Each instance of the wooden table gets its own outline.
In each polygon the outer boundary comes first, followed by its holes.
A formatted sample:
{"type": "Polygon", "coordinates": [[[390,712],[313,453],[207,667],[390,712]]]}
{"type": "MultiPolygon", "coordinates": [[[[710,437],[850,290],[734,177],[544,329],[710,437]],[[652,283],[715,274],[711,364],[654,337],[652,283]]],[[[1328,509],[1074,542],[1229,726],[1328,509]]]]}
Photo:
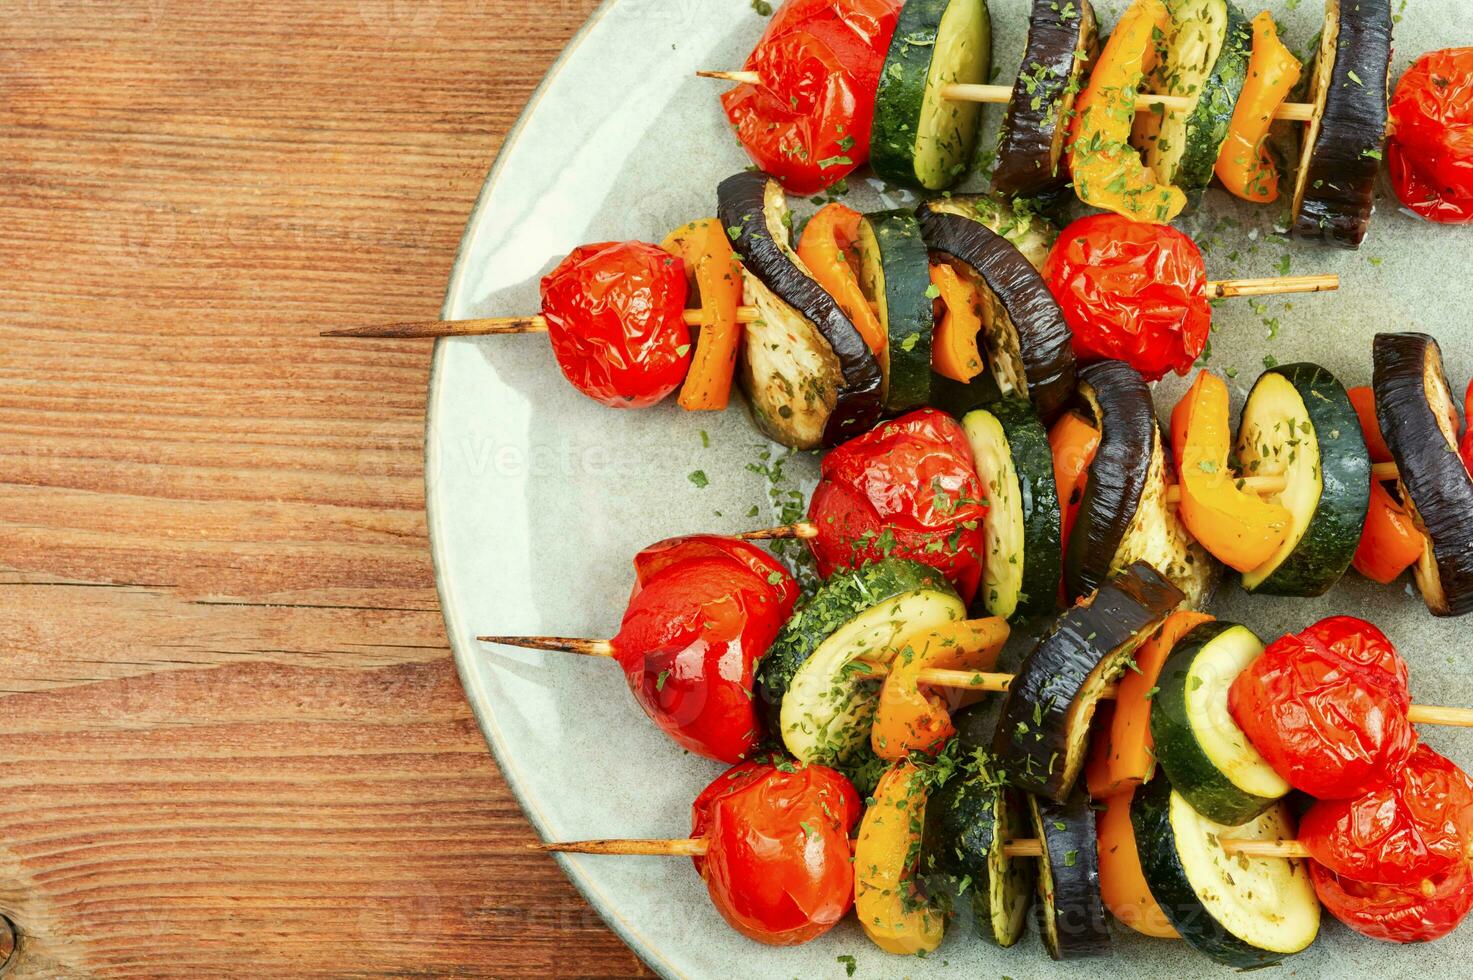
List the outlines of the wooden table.
{"type": "Polygon", "coordinates": [[[318,339],[321,327],[436,315],[463,223],[504,132],[595,0],[3,0],[0,8],[0,592],[0,909],[24,930],[17,976],[647,976],[547,859],[524,851],[533,834],[498,774],[459,689],[437,609],[423,515],[421,437],[429,351],[422,343],[353,346],[318,339]]]}

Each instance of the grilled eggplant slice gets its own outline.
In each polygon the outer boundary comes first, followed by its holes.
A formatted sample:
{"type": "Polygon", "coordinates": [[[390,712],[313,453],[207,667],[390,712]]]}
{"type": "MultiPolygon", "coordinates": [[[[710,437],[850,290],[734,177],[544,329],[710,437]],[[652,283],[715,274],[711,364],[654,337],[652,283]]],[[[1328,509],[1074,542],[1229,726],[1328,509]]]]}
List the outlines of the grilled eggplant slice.
{"type": "Polygon", "coordinates": [[[1355,555],[1369,506],[1371,461],[1355,411],[1342,384],[1328,370],[1312,363],[1277,366],[1262,375],[1249,395],[1241,416],[1236,454],[1245,476],[1283,475],[1288,483],[1282,492],[1266,496],[1292,512],[1291,532],[1277,553],[1262,566],[1241,576],[1246,591],[1283,596],[1312,597],[1324,594],[1343,576],[1355,555]]]}
{"type": "Polygon", "coordinates": [[[1039,862],[1036,916],[1045,945],[1054,961],[1109,956],[1112,950],[1100,885],[1095,814],[1081,786],[1063,804],[1032,796],[1028,800],[1033,826],[1043,846],[1039,862]]]}
{"type": "Polygon", "coordinates": [[[1003,121],[992,185],[993,191],[1010,196],[1031,197],[1059,190],[1068,180],[1063,158],[1066,139],[1073,117],[1073,106],[1091,63],[1099,53],[1097,18],[1089,0],[1064,3],[1053,0],[1034,0],[1023,62],[1003,121]]]}
{"type": "Polygon", "coordinates": [[[1140,560],[1152,565],[1183,591],[1189,608],[1203,608],[1218,581],[1218,568],[1206,551],[1192,539],[1167,501],[1166,455],[1147,384],[1133,368],[1121,361],[1102,361],[1081,369],[1079,396],[1102,434],[1067,545],[1064,564],[1065,589],[1072,600],[1091,594],[1108,578],[1140,560]]]}
{"type": "Polygon", "coordinates": [[[744,266],[745,301],[759,310],[759,320],[746,326],[738,374],[759,428],[772,439],[800,450],[836,445],[869,430],[881,417],[883,378],[879,362],[859,332],[830,295],[817,284],[790,245],[789,215],[780,183],[755,170],[728,177],[718,187],[718,213],[744,266]]]}
{"type": "Polygon", "coordinates": [[[978,758],[965,760],[941,788],[932,792],[927,801],[920,865],[927,894],[935,901],[954,901],[970,892],[974,919],[980,936],[1001,947],[1014,946],[1023,934],[1038,862],[1030,858],[1007,856],[1004,844],[1027,834],[1019,793],[998,783],[978,758]]]}
{"type": "Polygon", "coordinates": [[[1002,777],[1009,783],[1049,799],[1062,802],[1069,795],[1084,762],[1091,718],[1105,688],[1123,669],[1136,648],[1183,602],[1184,594],[1153,567],[1140,562],[1102,586],[1094,596],[1065,612],[1054,629],[1023,661],[1008,690],[997,725],[993,748],[1002,777]]]}
{"type": "Polygon", "coordinates": [[[929,206],[933,211],[961,216],[980,223],[1005,239],[1021,252],[1035,268],[1041,271],[1059,234],[1058,227],[1040,213],[1028,202],[1020,199],[1008,200],[986,195],[956,195],[930,201],[929,206]]]}
{"type": "Polygon", "coordinates": [[[1423,557],[1414,568],[1415,578],[1429,609],[1437,616],[1461,616],[1473,611],[1473,481],[1457,450],[1456,409],[1444,371],[1440,347],[1432,337],[1418,333],[1379,334],[1374,341],[1374,387],[1379,424],[1399,468],[1401,483],[1418,525],[1429,539],[1423,557]]]}
{"type": "Polygon", "coordinates": [[[909,0],[903,5],[878,85],[870,150],[871,169],[885,180],[926,190],[943,190],[956,184],[971,166],[981,114],[981,104],[948,100],[942,92],[950,84],[978,84],[986,82],[991,69],[992,31],[987,0],[909,0]]]}
{"type": "Polygon", "coordinates": [[[1226,827],[1198,814],[1181,794],[1159,776],[1135,792],[1131,813],[1142,866],[1151,893],[1184,940],[1201,953],[1226,966],[1247,969],[1273,964],[1308,947],[1317,937],[1321,910],[1304,861],[1277,857],[1250,857],[1228,853],[1219,842],[1223,839],[1292,840],[1296,829],[1285,804],[1276,805],[1244,826],[1226,827]]]}
{"type": "Polygon", "coordinates": [[[930,286],[928,253],[913,211],[897,210],[869,214],[861,221],[858,247],[861,267],[860,282],[865,295],[875,304],[880,323],[888,339],[885,373],[885,405],[888,412],[897,413],[930,403],[934,375],[931,370],[933,333],[935,325],[933,303],[928,292],[930,286]]]}
{"type": "Polygon", "coordinates": [[[1305,134],[1295,192],[1293,235],[1355,250],[1365,238],[1373,209],[1374,185],[1387,132],[1389,71],[1392,37],[1392,0],[1326,0],[1326,22],[1312,76],[1309,100],[1317,107],[1305,134]]]}
{"type": "Polygon", "coordinates": [[[1057,302],[1037,270],[1015,245],[980,222],[927,204],[918,210],[922,232],[930,249],[948,258],[982,287],[980,291],[986,300],[983,315],[984,340],[991,370],[1004,394],[1026,393],[1043,419],[1052,419],[1071,395],[1075,378],[1075,362],[1070,331],[1057,302]]]}

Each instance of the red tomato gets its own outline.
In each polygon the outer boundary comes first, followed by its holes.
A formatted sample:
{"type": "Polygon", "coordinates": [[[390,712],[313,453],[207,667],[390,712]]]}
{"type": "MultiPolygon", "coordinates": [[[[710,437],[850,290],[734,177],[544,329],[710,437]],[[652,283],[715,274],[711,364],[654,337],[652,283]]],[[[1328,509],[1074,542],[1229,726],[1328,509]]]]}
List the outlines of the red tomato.
{"type": "Polygon", "coordinates": [[[1465,423],[1466,429],[1461,442],[1461,455],[1466,466],[1473,474],[1473,382],[1471,382],[1465,396],[1465,423]]]}
{"type": "Polygon", "coordinates": [[[779,179],[792,194],[813,195],[838,182],[867,161],[878,84],[903,0],[788,0],[774,15],[765,34],[743,68],[762,77],[760,85],[742,84],[723,95],[722,103],[741,143],[759,168],[779,179]]]}
{"type": "Polygon", "coordinates": [[[696,754],[728,763],[738,762],[752,752],[762,736],[753,694],[754,665],[766,652],[791,610],[781,591],[758,576],[743,562],[723,556],[691,559],[675,563],[641,580],[612,644],[631,691],[646,713],[678,744],[696,754]]]}
{"type": "Polygon", "coordinates": [[[810,501],[809,519],[818,529],[818,537],[809,540],[821,576],[885,557],[909,558],[933,567],[944,573],[963,599],[970,603],[981,579],[983,542],[982,520],[987,512],[984,490],[977,476],[970,446],[960,425],[952,417],[932,409],[921,409],[879,427],[831,451],[822,462],[821,479],[810,501]]]}
{"type": "Polygon", "coordinates": [[[1294,787],[1321,799],[1348,799],[1386,785],[1412,752],[1416,737],[1407,716],[1410,704],[1406,666],[1388,639],[1372,624],[1350,617],[1334,617],[1275,642],[1233,682],[1229,695],[1230,712],[1258,751],[1294,787]]]}
{"type": "Polygon", "coordinates": [[[1390,784],[1352,800],[1317,800],[1301,819],[1298,837],[1314,858],[1335,874],[1361,882],[1411,886],[1447,871],[1452,865],[1473,860],[1473,782],[1455,764],[1423,745],[1418,746],[1405,765],[1396,771],[1390,784]]]}
{"type": "Polygon", "coordinates": [[[1453,931],[1473,906],[1473,879],[1466,864],[1457,864],[1436,877],[1408,886],[1369,884],[1338,876],[1317,862],[1310,862],[1311,877],[1319,899],[1334,916],[1347,926],[1369,937],[1389,942],[1408,943],[1435,940],[1453,931]]]}
{"type": "Polygon", "coordinates": [[[1388,164],[1397,195],[1407,207],[1431,221],[1442,223],[1473,222],[1473,48],[1455,48],[1425,54],[1402,76],[1389,107],[1392,135],[1388,148],[1388,164]]]}
{"type": "Polygon", "coordinates": [[[683,382],[690,365],[691,335],[683,317],[688,288],[682,261],[654,245],[638,242],[589,244],[575,250],[541,282],[542,305],[554,353],[565,376],[580,391],[599,402],[617,408],[644,408],[659,402],[683,382]]]}
{"type": "Polygon", "coordinates": [[[741,563],[771,587],[783,618],[790,617],[799,594],[798,584],[786,567],[768,552],[749,542],[735,538],[712,535],[692,535],[664,540],[648,547],[634,557],[636,580],[635,595],[641,590],[645,582],[670,566],[692,559],[727,557],[741,563]]]}
{"type": "Polygon", "coordinates": [[[1115,214],[1099,214],[1076,221],[1063,230],[1048,257],[1042,272],[1071,329],[1075,351],[1081,360],[1119,359],[1128,362],[1149,380],[1158,380],[1171,370],[1185,375],[1205,349],[1211,325],[1211,312],[1206,293],[1207,278],[1202,255],[1190,238],[1171,227],[1137,222],[1115,214]]]}
{"type": "Polygon", "coordinates": [[[745,936],[770,945],[797,945],[827,932],[845,916],[854,903],[854,883],[849,832],[861,815],[860,799],[850,782],[836,771],[815,764],[746,762],[719,777],[694,801],[691,836],[708,840],[708,852],[694,861],[707,885],[712,901],[730,925],[745,936]]]}

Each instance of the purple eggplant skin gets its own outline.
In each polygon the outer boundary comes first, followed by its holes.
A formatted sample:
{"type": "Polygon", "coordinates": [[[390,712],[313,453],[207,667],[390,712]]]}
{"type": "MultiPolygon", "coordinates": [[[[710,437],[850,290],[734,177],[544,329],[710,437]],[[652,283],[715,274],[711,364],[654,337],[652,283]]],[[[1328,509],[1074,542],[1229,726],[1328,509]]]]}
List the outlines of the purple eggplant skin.
{"type": "Polygon", "coordinates": [[[1392,0],[1330,0],[1328,12],[1338,26],[1335,61],[1323,93],[1324,105],[1319,126],[1305,135],[1314,142],[1305,147],[1296,189],[1293,236],[1357,250],[1366,236],[1374,207],[1374,189],[1388,128],[1388,91],[1393,26],[1392,0]]]}
{"type": "Polygon", "coordinates": [[[1067,594],[1072,600],[1091,594],[1104,583],[1148,483],[1158,425],[1149,386],[1135,369],[1123,361],[1096,361],[1079,371],[1079,383],[1090,387],[1102,415],[1096,420],[1101,430],[1101,438],[1066,547],[1064,576],[1067,594]]]}
{"type": "Polygon", "coordinates": [[[922,204],[917,214],[927,247],[933,252],[940,252],[971,267],[991,291],[1017,334],[1018,351],[1027,385],[1027,393],[1041,419],[1051,423],[1072,396],[1076,378],[1076,360],[1072,345],[1072,334],[1055,297],[1033,264],[1011,243],[980,222],[922,204]]]}
{"type": "Polygon", "coordinates": [[[838,360],[844,381],[823,433],[824,447],[835,447],[872,429],[883,415],[883,378],[879,362],[862,335],[828,292],[794,263],[773,238],[766,219],[769,184],[776,185],[772,177],[759,171],[746,171],[724,179],[718,187],[718,216],[732,239],[732,246],[747,270],[761,280],[776,296],[814,324],[838,360]]]}
{"type": "Polygon", "coordinates": [[[1439,344],[1425,333],[1378,333],[1373,342],[1373,385],[1378,423],[1399,470],[1400,479],[1431,542],[1431,555],[1418,563],[1414,575],[1430,610],[1437,616],[1463,616],[1473,611],[1473,481],[1454,441],[1450,441],[1439,421],[1440,412],[1456,411],[1446,379],[1439,344]]]}
{"type": "Polygon", "coordinates": [[[1030,808],[1038,835],[1048,854],[1047,866],[1052,878],[1048,888],[1039,882],[1039,900],[1034,907],[1040,933],[1052,958],[1061,961],[1110,956],[1112,952],[1110,932],[1101,892],[1095,811],[1083,787],[1079,785],[1064,803],[1035,797],[1030,808]],[[1045,922],[1045,918],[1052,918],[1052,933],[1045,922]]]}
{"type": "Polygon", "coordinates": [[[1089,722],[1109,680],[1119,673],[1137,646],[1184,601],[1185,595],[1153,566],[1139,561],[1100,587],[1089,605],[1077,604],[1059,618],[1055,627],[1022,662],[1006,694],[994,736],[993,749],[999,773],[1007,783],[1056,802],[1066,800],[1082,769],[1087,748],[1089,722]]]}
{"type": "Polygon", "coordinates": [[[1063,161],[1065,144],[1073,117],[1073,106],[1081,83],[1099,49],[1097,19],[1089,0],[1064,3],[1053,0],[1034,0],[1024,56],[1002,126],[992,180],[992,191],[1014,197],[1032,197],[1056,191],[1067,183],[1068,177],[1063,161]]]}

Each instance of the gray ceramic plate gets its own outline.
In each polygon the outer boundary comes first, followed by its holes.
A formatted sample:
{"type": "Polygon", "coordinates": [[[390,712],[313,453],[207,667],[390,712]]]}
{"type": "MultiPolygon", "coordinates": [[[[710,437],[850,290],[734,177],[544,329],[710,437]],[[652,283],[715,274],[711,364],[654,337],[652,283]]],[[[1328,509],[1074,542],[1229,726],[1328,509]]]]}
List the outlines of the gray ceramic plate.
{"type": "MultiPolygon", "coordinates": [[[[436,350],[429,406],[427,478],[430,527],[443,607],[465,689],[504,773],[544,839],[685,835],[692,797],[721,769],[677,750],[641,715],[611,662],[482,647],[473,638],[485,632],[609,636],[616,630],[632,578],[629,559],[642,545],[693,530],[730,532],[775,521],[763,454],[768,452],[739,405],[719,416],[686,414],[673,405],[625,414],[595,405],[563,382],[544,338],[530,337],[441,342],[436,350]]],[[[748,163],[720,115],[715,84],[694,78],[696,68],[738,67],[766,24],[747,0],[609,0],[570,46],[507,142],[468,226],[445,304],[448,318],[535,311],[538,278],[577,243],[624,238],[658,240],[674,226],[714,211],[716,181],[748,163]]],[[[1369,383],[1369,341],[1377,330],[1421,329],[1441,337],[1451,377],[1473,375],[1466,279],[1473,262],[1473,231],[1431,228],[1383,201],[1366,248],[1356,255],[1285,243],[1272,233],[1279,209],[1239,207],[1217,190],[1184,225],[1207,249],[1210,272],[1219,277],[1334,271],[1346,279],[1338,294],[1223,305],[1217,312],[1211,366],[1234,374],[1239,400],[1270,354],[1280,362],[1317,359],[1350,384],[1369,383]]],[[[656,858],[572,858],[564,866],[587,898],[648,964],[666,976],[846,976],[840,955],[857,957],[857,976],[1052,976],[1061,973],[1033,936],[1007,952],[984,946],[961,917],[939,952],[924,962],[892,959],[871,946],[852,922],[804,948],[769,950],[726,928],[688,861],[656,858]]],[[[1414,696],[1426,703],[1473,704],[1466,625],[1434,621],[1405,588],[1374,589],[1353,576],[1322,601],[1250,600],[1228,587],[1214,610],[1270,637],[1339,611],[1369,614],[1396,639],[1412,665],[1414,696]]],[[[1462,974],[1473,952],[1473,930],[1418,949],[1380,946],[1328,922],[1317,945],[1284,967],[1300,976],[1462,974]]],[[[1151,941],[1119,929],[1114,958],[1067,967],[1070,975],[1206,976],[1227,973],[1177,943],[1151,941]]],[[[1421,50],[1473,43],[1473,11],[1464,0],[1414,0],[1399,27],[1397,73],[1421,50]]],[[[1028,5],[1022,0],[993,0],[997,60],[1006,79],[1020,61],[1028,5]]],[[[1303,49],[1317,30],[1318,2],[1278,3],[1291,43],[1303,49]]],[[[1426,739],[1464,764],[1473,763],[1473,733],[1428,730],[1426,739]]],[[[779,491],[811,487],[816,460],[801,456],[786,463],[779,491]]],[[[905,202],[856,179],[849,202],[860,209],[905,202]]],[[[1173,404],[1180,381],[1161,385],[1160,404],[1173,404]]],[[[1097,3],[1110,24],[1125,4],[1097,3]]]]}

